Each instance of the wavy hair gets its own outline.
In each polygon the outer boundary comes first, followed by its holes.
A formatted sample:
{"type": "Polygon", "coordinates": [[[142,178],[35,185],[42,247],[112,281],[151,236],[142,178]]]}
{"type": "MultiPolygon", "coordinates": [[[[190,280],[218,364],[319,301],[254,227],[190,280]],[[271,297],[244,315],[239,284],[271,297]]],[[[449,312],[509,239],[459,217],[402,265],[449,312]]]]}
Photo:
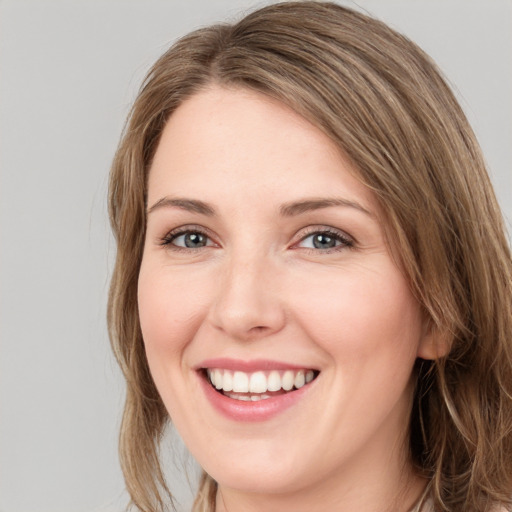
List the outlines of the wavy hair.
{"type": "MultiPolygon", "coordinates": [[[[197,30],[176,42],[151,68],[131,111],[111,169],[109,200],[110,221],[117,243],[117,256],[110,289],[108,321],[111,344],[128,384],[120,438],[120,460],[133,505],[143,512],[163,511],[173,503],[159,460],[159,444],[169,418],[149,372],[138,318],[137,284],[145,234],[145,209],[147,174],[165,123],[183,101],[212,84],[250,89],[275,98],[303,116],[330,137],[353,163],[359,179],[373,191],[385,215],[390,246],[426,316],[429,325],[450,348],[447,355],[433,361],[416,361],[417,382],[410,422],[410,455],[418,471],[430,479],[435,511],[485,512],[495,503],[510,504],[512,484],[512,268],[510,250],[501,216],[476,138],[454,96],[432,60],[412,42],[379,21],[333,3],[308,1],[274,4],[256,11],[234,24],[217,25],[197,30]]],[[[216,482],[204,473],[193,510],[208,512],[215,510],[216,482]]]]}

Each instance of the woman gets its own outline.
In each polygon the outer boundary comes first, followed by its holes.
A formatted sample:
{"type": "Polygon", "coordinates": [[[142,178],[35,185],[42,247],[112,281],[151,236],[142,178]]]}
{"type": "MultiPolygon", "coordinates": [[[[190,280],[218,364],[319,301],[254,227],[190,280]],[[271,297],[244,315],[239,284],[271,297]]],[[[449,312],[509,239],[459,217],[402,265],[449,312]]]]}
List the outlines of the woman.
{"type": "Polygon", "coordinates": [[[152,68],[135,103],[111,171],[110,212],[118,247],[109,305],[110,338],[128,383],[120,449],[124,475],[134,504],[142,511],[163,510],[171,498],[158,459],[159,441],[170,418],[204,471],[194,511],[306,510],[412,511],[487,511],[509,506],[512,487],[512,328],[511,259],[501,217],[475,137],[453,95],[428,57],[415,45],[380,22],[331,3],[287,2],[258,10],[237,23],[198,30],[178,41],[152,68]]]}

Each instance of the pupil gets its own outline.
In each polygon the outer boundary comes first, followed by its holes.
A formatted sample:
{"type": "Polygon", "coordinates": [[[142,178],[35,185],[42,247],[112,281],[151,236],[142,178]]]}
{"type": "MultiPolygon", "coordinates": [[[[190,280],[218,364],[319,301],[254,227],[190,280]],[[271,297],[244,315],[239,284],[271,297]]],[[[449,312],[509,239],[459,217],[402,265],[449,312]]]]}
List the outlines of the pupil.
{"type": "Polygon", "coordinates": [[[335,239],[329,236],[322,234],[318,234],[314,237],[313,242],[313,244],[315,248],[323,249],[335,247],[335,239]]]}
{"type": "Polygon", "coordinates": [[[185,236],[185,243],[186,247],[190,248],[194,248],[201,247],[205,245],[205,236],[199,233],[190,233],[185,236]]]}

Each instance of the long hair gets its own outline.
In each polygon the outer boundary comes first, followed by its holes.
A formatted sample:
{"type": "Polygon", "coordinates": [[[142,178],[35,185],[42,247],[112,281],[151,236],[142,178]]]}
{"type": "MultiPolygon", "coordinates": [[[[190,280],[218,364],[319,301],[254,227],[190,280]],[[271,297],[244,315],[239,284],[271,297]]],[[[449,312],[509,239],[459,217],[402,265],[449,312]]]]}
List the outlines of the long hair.
{"type": "MultiPolygon", "coordinates": [[[[448,354],[433,361],[416,361],[417,382],[410,422],[410,455],[419,473],[430,479],[435,511],[484,512],[497,502],[509,504],[512,485],[512,263],[504,225],[477,141],[461,109],[434,63],[413,42],[376,20],[331,2],[284,2],[262,8],[233,25],[217,25],[195,31],[175,43],[154,65],[144,82],[130,114],[111,171],[109,203],[111,222],[117,242],[117,257],[110,290],[108,321],[112,345],[127,382],[127,394],[120,438],[120,459],[133,504],[143,512],[163,511],[172,500],[158,457],[160,439],[169,419],[150,374],[144,350],[137,309],[137,283],[144,242],[147,174],[165,123],[183,101],[212,84],[249,89],[277,99],[299,113],[331,138],[351,161],[360,180],[373,191],[383,211],[390,247],[439,342],[450,347],[448,354]]],[[[214,511],[216,484],[206,473],[202,478],[194,510],[214,511]]]]}

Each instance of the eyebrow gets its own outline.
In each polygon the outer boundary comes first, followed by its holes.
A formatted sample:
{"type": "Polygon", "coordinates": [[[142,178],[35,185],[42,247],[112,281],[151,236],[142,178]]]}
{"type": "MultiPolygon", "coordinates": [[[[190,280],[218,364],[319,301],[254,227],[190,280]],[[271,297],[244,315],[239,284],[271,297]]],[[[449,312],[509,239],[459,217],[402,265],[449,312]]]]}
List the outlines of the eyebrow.
{"type": "MultiPolygon", "coordinates": [[[[342,198],[308,198],[303,200],[285,203],[279,208],[280,215],[287,217],[296,216],[307,212],[325,208],[339,206],[353,208],[373,218],[374,214],[357,202],[342,198]]],[[[177,208],[211,217],[216,215],[215,207],[205,202],[199,200],[184,198],[177,198],[163,197],[146,210],[148,215],[154,211],[163,208],[177,208]]]]}
{"type": "Polygon", "coordinates": [[[331,207],[339,206],[353,208],[374,218],[374,214],[360,204],[360,203],[342,198],[312,198],[295,202],[285,203],[280,208],[280,214],[283,216],[292,216],[299,215],[306,212],[331,207]]]}
{"type": "Polygon", "coordinates": [[[163,197],[150,207],[147,211],[148,215],[154,211],[163,208],[168,208],[173,207],[208,216],[215,216],[215,209],[209,204],[202,201],[184,198],[175,198],[163,197]]]}

